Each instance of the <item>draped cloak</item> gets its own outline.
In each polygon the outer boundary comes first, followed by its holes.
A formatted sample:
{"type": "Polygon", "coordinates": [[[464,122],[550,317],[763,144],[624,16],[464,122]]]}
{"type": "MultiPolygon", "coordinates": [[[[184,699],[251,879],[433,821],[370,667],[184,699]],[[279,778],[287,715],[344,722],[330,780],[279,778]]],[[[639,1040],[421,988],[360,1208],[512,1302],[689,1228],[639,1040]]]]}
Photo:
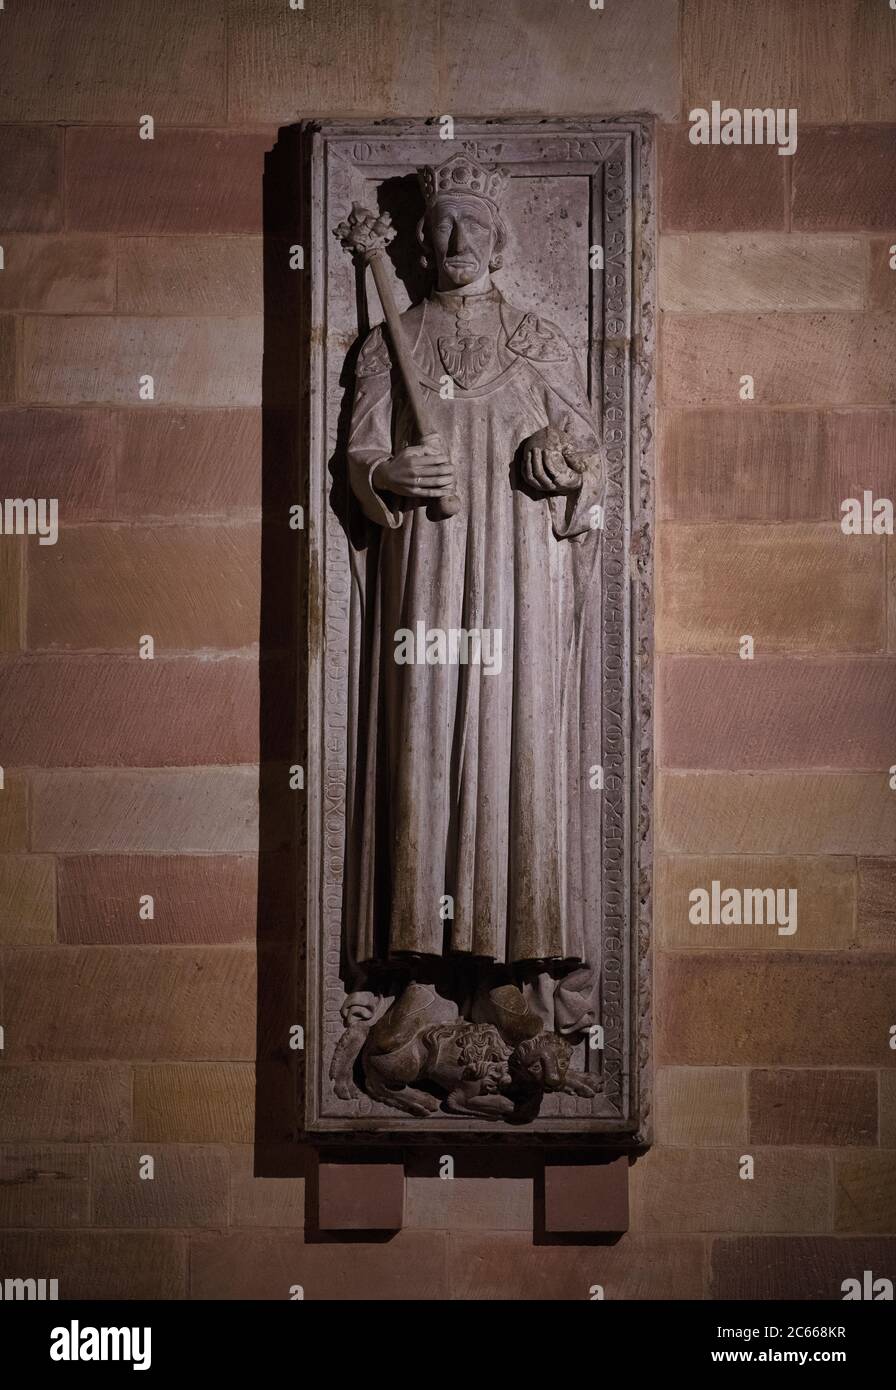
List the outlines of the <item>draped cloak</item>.
{"type": "Polygon", "coordinates": [[[451,458],[461,509],[449,519],[433,519],[432,504],[376,490],[376,466],[418,437],[384,330],[373,329],[359,355],[348,452],[350,486],[372,526],[366,546],[354,548],[345,895],[345,952],[349,968],[402,955],[458,952],[508,963],[530,959],[587,960],[588,924],[600,909],[600,795],[590,774],[600,761],[600,534],[595,507],[603,502],[602,454],[580,366],[558,327],[509,304],[495,289],[464,299],[477,342],[487,344],[485,370],[455,374],[452,397],[439,390],[455,350],[457,295],[436,293],[401,316],[430,414],[451,458]],[[548,424],[563,428],[589,457],[580,492],[550,495],[530,490],[520,475],[520,445],[548,424]],[[478,664],[400,664],[395,660],[397,633],[432,629],[500,632],[501,670],[478,664]]]}

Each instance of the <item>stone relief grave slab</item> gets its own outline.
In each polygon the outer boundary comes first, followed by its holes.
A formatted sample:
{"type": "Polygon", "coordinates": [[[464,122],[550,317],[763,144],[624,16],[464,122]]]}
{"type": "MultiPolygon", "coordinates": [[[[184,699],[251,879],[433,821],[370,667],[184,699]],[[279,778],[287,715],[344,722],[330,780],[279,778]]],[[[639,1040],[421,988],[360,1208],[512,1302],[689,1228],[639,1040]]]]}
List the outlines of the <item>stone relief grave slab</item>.
{"type": "Polygon", "coordinates": [[[554,1136],[632,1145],[649,1137],[650,920],[652,740],[652,492],[653,324],[652,131],[648,120],[455,121],[451,140],[439,124],[409,121],[308,123],[302,134],[306,176],[304,313],[308,553],[307,946],[306,1070],[303,1127],[308,1134],[554,1136]]]}

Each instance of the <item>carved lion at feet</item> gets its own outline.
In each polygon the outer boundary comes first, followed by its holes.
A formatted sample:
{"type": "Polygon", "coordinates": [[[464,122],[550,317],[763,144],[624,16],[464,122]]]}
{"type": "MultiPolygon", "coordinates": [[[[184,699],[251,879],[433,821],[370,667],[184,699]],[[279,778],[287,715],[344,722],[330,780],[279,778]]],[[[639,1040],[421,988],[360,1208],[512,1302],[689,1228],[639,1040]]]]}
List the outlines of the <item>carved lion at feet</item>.
{"type": "Polygon", "coordinates": [[[412,1083],[428,1081],[446,1093],[445,1108],[452,1113],[495,1117],[514,1107],[501,1093],[510,1085],[509,1060],[512,1052],[494,1026],[458,1020],[426,1027],[408,1042],[395,1050],[379,1050],[372,1031],[362,1055],[366,1089],[371,1098],[412,1115],[425,1116],[440,1108],[439,1096],[415,1088],[412,1083]]]}
{"type": "Polygon", "coordinates": [[[345,1032],[337,1048],[330,1071],[337,1094],[344,1098],[358,1094],[350,1075],[360,1050],[367,1094],[373,1099],[412,1116],[427,1117],[443,1106],[449,1113],[490,1119],[535,1117],[545,1092],[562,1090],[576,1095],[595,1095],[600,1083],[569,1068],[571,1048],[562,1036],[544,1031],[515,986],[503,986],[491,993],[492,1015],[502,1024],[458,1018],[456,1005],[438,995],[432,986],[412,983],[377,1021],[368,1027],[356,1024],[345,1032]],[[425,1082],[444,1093],[444,1098],[414,1084],[425,1082]]]}

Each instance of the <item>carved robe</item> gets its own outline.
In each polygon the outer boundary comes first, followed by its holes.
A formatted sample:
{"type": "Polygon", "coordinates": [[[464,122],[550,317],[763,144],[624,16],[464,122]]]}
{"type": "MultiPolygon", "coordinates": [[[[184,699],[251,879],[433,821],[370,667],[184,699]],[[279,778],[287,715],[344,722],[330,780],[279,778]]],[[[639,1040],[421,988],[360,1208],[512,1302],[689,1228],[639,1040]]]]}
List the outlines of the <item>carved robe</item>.
{"type": "Polygon", "coordinates": [[[604,500],[601,453],[582,374],[569,344],[556,327],[511,305],[494,289],[479,295],[437,294],[403,314],[405,330],[434,421],[452,461],[461,510],[449,519],[432,519],[431,503],[377,491],[376,465],[418,437],[383,330],[372,331],[360,353],[348,452],[350,484],[375,533],[353,556],[352,663],[345,913],[348,964],[405,954],[459,952],[500,961],[584,958],[585,923],[600,912],[600,793],[590,786],[589,772],[600,761],[599,538],[594,508],[604,500]],[[547,424],[563,428],[592,459],[579,492],[551,496],[530,490],[520,477],[518,452],[523,441],[547,424]],[[500,632],[501,669],[489,672],[483,663],[397,664],[396,633],[433,629],[500,632]],[[440,379],[452,376],[454,398],[440,398],[440,379]]]}

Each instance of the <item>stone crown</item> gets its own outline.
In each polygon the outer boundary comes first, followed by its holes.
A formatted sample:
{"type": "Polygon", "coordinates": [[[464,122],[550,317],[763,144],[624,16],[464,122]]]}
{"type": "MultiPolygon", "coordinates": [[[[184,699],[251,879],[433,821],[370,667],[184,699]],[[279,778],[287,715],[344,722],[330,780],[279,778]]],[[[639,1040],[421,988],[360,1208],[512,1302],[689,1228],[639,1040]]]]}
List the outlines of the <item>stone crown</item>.
{"type": "Polygon", "coordinates": [[[487,201],[496,212],[510,177],[509,170],[499,167],[487,168],[468,156],[454,155],[440,165],[422,167],[417,172],[427,209],[431,206],[440,195],[451,194],[458,196],[475,196],[487,201]]]}

